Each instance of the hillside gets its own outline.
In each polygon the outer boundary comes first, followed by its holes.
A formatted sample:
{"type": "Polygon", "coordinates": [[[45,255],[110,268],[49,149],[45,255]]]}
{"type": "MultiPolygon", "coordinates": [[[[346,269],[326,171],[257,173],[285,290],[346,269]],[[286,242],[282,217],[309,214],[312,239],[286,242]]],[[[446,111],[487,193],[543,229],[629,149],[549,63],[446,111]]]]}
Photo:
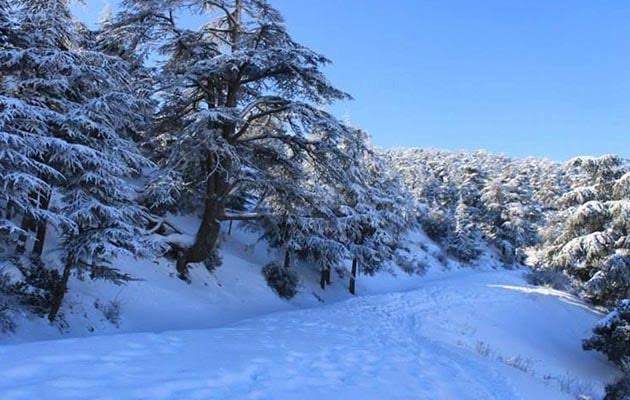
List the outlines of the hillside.
{"type": "MultiPolygon", "coordinates": [[[[18,321],[16,333],[0,335],[0,344],[84,336],[125,333],[208,328],[271,312],[313,307],[340,301],[353,297],[348,291],[348,273],[350,265],[342,265],[343,269],[334,272],[331,285],[322,290],[319,285],[320,271],[318,265],[301,262],[294,267],[300,277],[299,292],[291,301],[282,300],[266,283],[261,272],[262,266],[281,257],[283,253],[270,248],[253,233],[239,229],[236,224],[230,235],[226,224],[221,241],[222,264],[211,273],[201,264],[191,270],[191,284],[177,278],[173,260],[162,258],[153,263],[147,260],[121,257],[113,263],[122,273],[129,274],[133,280],[123,285],[88,279],[73,279],[67,297],[67,305],[62,316],[65,323],[52,325],[46,320],[26,314],[18,321]],[[106,318],[104,311],[111,303],[119,305],[119,320],[113,323],[106,318]]],[[[406,274],[397,265],[390,264],[374,277],[360,275],[357,281],[357,294],[366,295],[413,289],[424,278],[418,274],[406,274]]],[[[410,233],[406,240],[412,252],[428,266],[434,266],[427,275],[440,274],[442,266],[434,257],[440,253],[439,248],[420,231],[410,233]]],[[[181,238],[188,238],[194,231],[195,219],[190,217],[172,217],[182,231],[181,238]]],[[[457,267],[457,263],[451,260],[450,267],[457,267]]]]}

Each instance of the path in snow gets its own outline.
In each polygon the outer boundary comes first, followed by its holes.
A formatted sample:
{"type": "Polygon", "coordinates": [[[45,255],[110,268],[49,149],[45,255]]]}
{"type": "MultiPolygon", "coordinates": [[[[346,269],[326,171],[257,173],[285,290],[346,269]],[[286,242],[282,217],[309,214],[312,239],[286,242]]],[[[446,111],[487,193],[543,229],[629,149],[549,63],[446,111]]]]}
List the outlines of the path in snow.
{"type": "Polygon", "coordinates": [[[184,400],[247,399],[570,399],[579,394],[599,395],[604,380],[612,378],[614,371],[598,354],[581,352],[580,341],[599,317],[567,295],[527,287],[516,272],[471,273],[426,282],[426,287],[409,292],[363,297],[319,308],[279,313],[238,323],[227,327],[193,331],[180,331],[157,334],[129,334],[0,346],[0,399],[113,399],[180,399],[184,400]]]}

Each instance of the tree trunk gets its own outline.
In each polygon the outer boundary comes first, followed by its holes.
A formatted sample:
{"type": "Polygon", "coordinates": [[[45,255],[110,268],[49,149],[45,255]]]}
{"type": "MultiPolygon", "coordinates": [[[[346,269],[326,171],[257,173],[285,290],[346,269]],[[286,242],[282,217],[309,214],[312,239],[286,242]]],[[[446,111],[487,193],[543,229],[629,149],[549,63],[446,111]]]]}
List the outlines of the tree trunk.
{"type": "MultiPolygon", "coordinates": [[[[220,218],[224,215],[225,207],[225,195],[229,189],[228,180],[228,172],[231,168],[230,160],[224,157],[219,161],[214,154],[208,154],[206,162],[206,172],[207,177],[204,210],[201,223],[197,232],[194,244],[190,247],[178,251],[176,268],[180,279],[190,282],[188,274],[188,263],[202,262],[208,258],[214,250],[219,236],[221,225],[220,218]]],[[[229,20],[231,35],[231,42],[232,52],[239,50],[242,6],[241,0],[236,0],[235,9],[229,20]]],[[[241,70],[236,77],[227,83],[226,108],[235,108],[238,103],[238,97],[241,86],[241,70]]],[[[233,136],[236,128],[235,123],[225,123],[220,127],[223,138],[229,142],[233,136]]]]}
{"type": "MultiPolygon", "coordinates": [[[[32,206],[37,208],[46,209],[48,208],[49,199],[48,196],[43,197],[35,192],[31,192],[29,196],[32,206]]],[[[30,216],[26,215],[22,218],[21,229],[26,232],[31,231],[39,231],[39,227],[35,219],[30,216]]],[[[18,243],[16,247],[16,253],[22,254],[26,251],[26,247],[28,239],[28,236],[25,234],[21,234],[18,240],[18,243]]],[[[38,246],[36,242],[34,246],[38,246]]],[[[43,241],[41,245],[43,248],[43,241]]]]}
{"type": "Polygon", "coordinates": [[[188,264],[193,263],[202,262],[209,258],[214,250],[219,236],[221,224],[220,219],[224,212],[225,208],[223,196],[228,187],[227,180],[227,173],[224,171],[217,171],[214,157],[210,156],[207,162],[207,171],[215,171],[210,173],[207,179],[205,201],[204,209],[202,219],[196,235],[194,244],[190,247],[179,250],[176,268],[180,279],[190,281],[188,274],[188,264]]]}
{"type": "Polygon", "coordinates": [[[57,317],[65,296],[72,266],[73,262],[74,261],[68,260],[64,268],[61,280],[57,285],[52,295],[51,304],[51,308],[49,313],[48,318],[51,323],[55,321],[57,317]]]}
{"type": "Polygon", "coordinates": [[[356,281],[358,265],[358,262],[356,258],[353,258],[351,273],[349,284],[349,292],[353,295],[357,294],[356,293],[356,281]]]}
{"type": "Polygon", "coordinates": [[[191,247],[181,250],[178,255],[177,266],[177,270],[180,278],[187,281],[189,280],[188,273],[188,264],[193,263],[202,262],[209,258],[215,248],[218,238],[220,230],[220,224],[216,210],[220,207],[214,199],[206,199],[206,203],[203,216],[194,243],[191,247]]]}
{"type": "Polygon", "coordinates": [[[13,211],[14,207],[13,202],[9,201],[6,202],[5,215],[4,219],[5,218],[9,220],[13,218],[13,211]]]}
{"type": "Polygon", "coordinates": [[[323,290],[326,286],[331,284],[331,281],[332,269],[331,265],[326,265],[321,268],[320,273],[320,285],[323,290]]]}
{"type": "Polygon", "coordinates": [[[286,269],[290,268],[290,251],[288,248],[285,253],[284,262],[284,268],[286,269]]]}
{"type": "MultiPolygon", "coordinates": [[[[42,255],[46,236],[47,230],[47,221],[41,221],[37,227],[35,242],[33,248],[33,254],[40,256],[42,255]]],[[[40,199],[40,209],[47,210],[50,204],[51,197],[51,193],[46,193],[40,199]]]]}
{"type": "Polygon", "coordinates": [[[323,266],[320,271],[320,286],[322,290],[324,290],[326,286],[326,270],[323,266]]]}
{"type": "MultiPolygon", "coordinates": [[[[35,221],[29,216],[25,215],[22,219],[21,228],[24,232],[32,231],[36,228],[35,221]]],[[[28,239],[28,236],[25,234],[21,234],[18,239],[18,243],[16,246],[16,254],[22,254],[25,252],[28,239]]]]}
{"type": "Polygon", "coordinates": [[[330,264],[329,263],[326,267],[326,284],[329,285],[331,284],[332,274],[332,268],[330,264]]]}

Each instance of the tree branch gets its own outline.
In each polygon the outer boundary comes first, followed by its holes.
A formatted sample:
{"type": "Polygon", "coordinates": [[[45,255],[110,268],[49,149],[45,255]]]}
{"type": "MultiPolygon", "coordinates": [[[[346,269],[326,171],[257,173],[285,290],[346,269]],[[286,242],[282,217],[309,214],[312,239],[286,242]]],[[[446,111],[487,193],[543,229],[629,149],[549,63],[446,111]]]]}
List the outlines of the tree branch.
{"type": "Polygon", "coordinates": [[[246,122],[232,138],[232,140],[238,140],[241,136],[245,134],[255,120],[268,116],[283,112],[290,108],[286,105],[285,107],[281,107],[274,109],[267,110],[253,115],[248,118],[246,122]]]}
{"type": "Polygon", "coordinates": [[[266,214],[253,213],[235,214],[226,213],[219,217],[219,220],[224,221],[235,221],[233,220],[241,221],[258,220],[268,215],[266,214]]]}

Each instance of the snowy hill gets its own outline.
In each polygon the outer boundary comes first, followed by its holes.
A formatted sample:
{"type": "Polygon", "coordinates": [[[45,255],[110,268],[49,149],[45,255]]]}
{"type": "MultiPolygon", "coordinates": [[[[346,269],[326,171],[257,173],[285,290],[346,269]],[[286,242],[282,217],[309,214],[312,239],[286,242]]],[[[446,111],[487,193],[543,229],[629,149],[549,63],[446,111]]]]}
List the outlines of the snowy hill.
{"type": "Polygon", "coordinates": [[[457,270],[418,280],[416,289],[403,292],[359,297],[320,307],[272,314],[214,328],[156,333],[143,333],[18,344],[0,347],[0,392],[6,400],[42,398],[59,399],[337,399],[550,399],[601,398],[603,383],[614,377],[614,369],[600,355],[581,351],[581,339],[587,336],[599,316],[579,301],[563,293],[527,286],[520,271],[471,271],[457,270]]]}
{"type": "MultiPolygon", "coordinates": [[[[31,317],[20,320],[16,334],[0,335],[0,343],[10,344],[31,341],[110,334],[210,328],[273,312],[315,307],[352,298],[347,288],[349,264],[344,277],[334,272],[331,285],[324,290],[319,287],[319,267],[299,262],[295,267],[301,278],[300,293],[290,301],[281,300],[265,281],[260,268],[271,261],[281,259],[283,253],[270,249],[266,243],[259,241],[257,235],[240,229],[235,226],[231,234],[224,233],[221,242],[222,265],[210,274],[201,264],[191,269],[191,283],[187,284],[176,277],[173,261],[162,258],[154,263],[142,259],[120,258],[114,264],[121,272],[129,274],[135,280],[121,286],[98,280],[71,280],[64,317],[65,323],[61,330],[50,325],[45,319],[31,317]],[[120,306],[120,318],[114,325],[104,316],[104,308],[113,302],[120,306]]],[[[360,295],[385,293],[414,289],[424,280],[424,276],[404,273],[396,265],[390,265],[388,269],[380,272],[373,277],[359,275],[356,292],[360,295]]],[[[419,230],[408,235],[408,246],[429,268],[428,276],[440,274],[442,265],[435,258],[441,250],[419,230]]],[[[173,217],[185,238],[192,236],[196,221],[190,217],[173,217]]],[[[487,264],[492,265],[493,261],[486,259],[487,264]]],[[[456,267],[457,263],[451,262],[451,267],[456,267]]]]}

